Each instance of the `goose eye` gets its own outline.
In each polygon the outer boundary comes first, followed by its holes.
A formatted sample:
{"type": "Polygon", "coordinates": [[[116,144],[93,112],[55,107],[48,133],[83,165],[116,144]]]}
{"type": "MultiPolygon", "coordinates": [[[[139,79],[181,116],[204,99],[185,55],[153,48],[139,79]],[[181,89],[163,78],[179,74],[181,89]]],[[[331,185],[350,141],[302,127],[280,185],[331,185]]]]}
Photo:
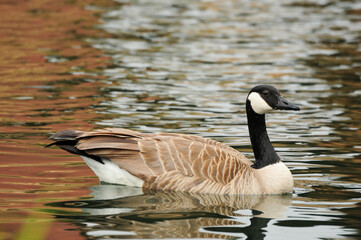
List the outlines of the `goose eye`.
{"type": "Polygon", "coordinates": [[[265,90],[261,93],[265,96],[268,96],[269,95],[269,91],[267,90],[265,90]]]}

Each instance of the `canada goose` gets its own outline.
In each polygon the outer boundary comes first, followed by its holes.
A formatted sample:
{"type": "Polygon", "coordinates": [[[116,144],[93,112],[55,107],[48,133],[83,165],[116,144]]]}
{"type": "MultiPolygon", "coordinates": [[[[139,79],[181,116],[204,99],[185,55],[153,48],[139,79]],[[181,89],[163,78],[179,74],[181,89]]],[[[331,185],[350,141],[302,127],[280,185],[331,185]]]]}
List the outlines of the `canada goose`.
{"type": "Polygon", "coordinates": [[[47,146],[56,145],[71,153],[80,155],[99,178],[103,182],[153,189],[216,194],[279,194],[291,192],[293,188],[293,181],[292,174],[276,153],[269,139],[266,129],[265,114],[274,109],[283,110],[299,110],[299,107],[291,103],[282,97],[277,89],[268,85],[260,85],[253,88],[247,96],[246,108],[249,132],[255,159],[254,164],[238,151],[222,143],[198,136],[185,134],[165,133],[142,133],[124,129],[112,128],[88,132],[69,130],[62,131],[51,136],[54,142],[47,146]]]}

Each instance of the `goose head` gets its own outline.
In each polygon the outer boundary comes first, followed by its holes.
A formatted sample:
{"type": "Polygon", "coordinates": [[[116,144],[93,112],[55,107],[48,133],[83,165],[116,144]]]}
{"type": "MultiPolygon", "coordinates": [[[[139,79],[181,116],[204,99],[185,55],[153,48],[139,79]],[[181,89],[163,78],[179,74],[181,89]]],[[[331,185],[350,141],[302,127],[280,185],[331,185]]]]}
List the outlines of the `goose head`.
{"type": "Polygon", "coordinates": [[[258,85],[252,89],[248,95],[247,100],[247,104],[249,101],[249,105],[254,112],[260,115],[263,115],[273,110],[293,110],[297,111],[301,109],[296,105],[283,98],[279,92],[275,87],[268,85],[258,85]]]}

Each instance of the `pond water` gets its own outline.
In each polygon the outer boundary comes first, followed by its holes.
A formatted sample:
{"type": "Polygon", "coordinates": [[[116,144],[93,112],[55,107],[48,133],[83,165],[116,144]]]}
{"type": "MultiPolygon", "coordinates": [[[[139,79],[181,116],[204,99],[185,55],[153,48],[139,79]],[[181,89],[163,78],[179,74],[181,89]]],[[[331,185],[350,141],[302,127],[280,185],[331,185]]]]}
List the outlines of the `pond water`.
{"type": "Polygon", "coordinates": [[[193,1],[118,0],[52,1],[25,0],[0,2],[0,64],[0,100],[1,104],[0,121],[0,239],[105,239],[150,238],[325,239],[361,239],[361,83],[360,79],[361,65],[360,43],[361,37],[361,4],[357,1],[309,1],[287,0],[277,1],[215,0],[193,1]],[[249,141],[244,102],[249,89],[258,84],[270,84],[276,86],[285,97],[301,107],[301,112],[277,112],[267,115],[268,132],[276,150],[293,173],[295,184],[294,194],[280,196],[226,196],[149,191],[122,186],[101,184],[79,157],[72,156],[56,148],[43,148],[50,134],[63,129],[77,129],[86,130],[113,126],[148,132],[172,132],[196,134],[226,143],[253,159],[249,141]]]}

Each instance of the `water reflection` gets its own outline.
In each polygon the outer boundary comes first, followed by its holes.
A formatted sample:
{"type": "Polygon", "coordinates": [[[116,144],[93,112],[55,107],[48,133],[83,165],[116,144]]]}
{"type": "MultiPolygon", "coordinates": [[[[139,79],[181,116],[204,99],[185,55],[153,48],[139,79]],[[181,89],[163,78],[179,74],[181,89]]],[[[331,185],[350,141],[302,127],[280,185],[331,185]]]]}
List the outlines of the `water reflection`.
{"type": "Polygon", "coordinates": [[[95,47],[105,51],[111,56],[115,66],[104,71],[110,85],[104,89],[113,99],[104,103],[109,112],[116,114],[115,118],[97,123],[104,126],[116,126],[151,132],[162,131],[194,133],[230,144],[248,155],[250,149],[244,111],[244,101],[250,87],[260,83],[274,84],[289,98],[301,106],[302,114],[292,114],[274,113],[268,117],[268,127],[271,138],[277,150],[292,169],[301,186],[304,178],[323,184],[331,179],[356,179],[357,171],[350,173],[346,165],[358,168],[360,135],[358,134],[360,119],[359,95],[357,90],[359,77],[357,60],[359,55],[357,27],[352,23],[358,20],[353,1],[327,1],[323,4],[311,4],[301,1],[271,2],[264,1],[255,4],[250,1],[215,1],[179,3],[174,1],[162,2],[145,0],[115,7],[102,16],[104,23],[99,27],[117,37],[92,40],[95,47]],[[322,173],[327,174],[327,178],[322,177],[322,173]]]}
{"type": "Polygon", "coordinates": [[[0,158],[1,234],[10,239],[30,235],[45,239],[47,230],[50,236],[60,236],[64,239],[114,237],[135,238],[139,236],[175,238],[179,227],[179,236],[240,237],[278,239],[361,238],[360,222],[361,100],[360,69],[360,4],[355,0],[340,1],[326,0],[315,2],[299,0],[269,1],[230,0],[216,1],[96,0],[46,2],[36,0],[3,1],[0,5],[1,24],[0,67],[1,82],[0,97],[0,158]],[[79,158],[71,157],[58,149],[43,149],[48,133],[70,128],[89,130],[94,127],[112,126],[152,132],[161,131],[193,133],[212,138],[233,146],[252,159],[244,110],[244,101],[249,88],[260,83],[274,84],[288,98],[302,107],[300,114],[274,113],[268,117],[269,133],[276,149],[293,173],[296,186],[291,205],[285,203],[285,216],[280,218],[266,209],[261,213],[254,210],[269,200],[254,200],[255,207],[238,205],[230,199],[215,200],[205,196],[185,196],[185,202],[172,194],[158,193],[116,193],[122,188],[94,186],[94,199],[90,201],[87,187],[97,185],[97,180],[79,158]],[[69,201],[60,205],[52,204],[44,207],[44,203],[69,201]],[[181,205],[193,207],[189,211],[181,205]],[[105,12],[101,17],[99,11],[105,12]]]}
{"type": "MultiPolygon", "coordinates": [[[[215,195],[172,192],[149,191],[125,186],[105,185],[90,187],[93,196],[92,200],[64,202],[49,204],[53,207],[82,209],[83,214],[77,214],[78,224],[82,225],[82,230],[88,236],[114,237],[120,234],[125,235],[135,235],[139,238],[183,238],[206,237],[216,237],[218,233],[224,236],[230,236],[235,232],[244,234],[250,238],[264,239],[263,232],[271,219],[280,218],[286,218],[288,209],[291,204],[292,195],[248,196],[215,195]]],[[[68,217],[59,215],[58,217],[68,217]]]]}
{"type": "MultiPolygon", "coordinates": [[[[173,1],[164,2],[143,0],[114,8],[103,16],[104,23],[101,28],[117,37],[110,39],[97,39],[93,41],[95,47],[105,51],[111,56],[115,67],[104,71],[111,86],[104,89],[113,99],[103,104],[118,116],[113,119],[99,122],[100,125],[126,127],[149,132],[162,131],[194,133],[230,144],[251,157],[247,128],[244,115],[244,100],[250,87],[260,83],[275,84],[286,97],[301,105],[302,114],[293,115],[277,113],[268,116],[268,126],[270,137],[280,155],[292,170],[296,185],[293,205],[287,220],[268,222],[268,237],[272,239],[272,233],[282,232],[294,239],[297,234],[311,238],[342,237],[346,235],[358,236],[356,224],[348,219],[358,216],[360,185],[359,173],[360,147],[360,116],[359,53],[359,37],[357,24],[360,18],[354,1],[326,1],[314,4],[302,1],[262,2],[242,1],[216,1],[177,3],[173,1]]],[[[232,232],[242,231],[226,229],[224,225],[201,229],[205,232],[232,232]]]]}

